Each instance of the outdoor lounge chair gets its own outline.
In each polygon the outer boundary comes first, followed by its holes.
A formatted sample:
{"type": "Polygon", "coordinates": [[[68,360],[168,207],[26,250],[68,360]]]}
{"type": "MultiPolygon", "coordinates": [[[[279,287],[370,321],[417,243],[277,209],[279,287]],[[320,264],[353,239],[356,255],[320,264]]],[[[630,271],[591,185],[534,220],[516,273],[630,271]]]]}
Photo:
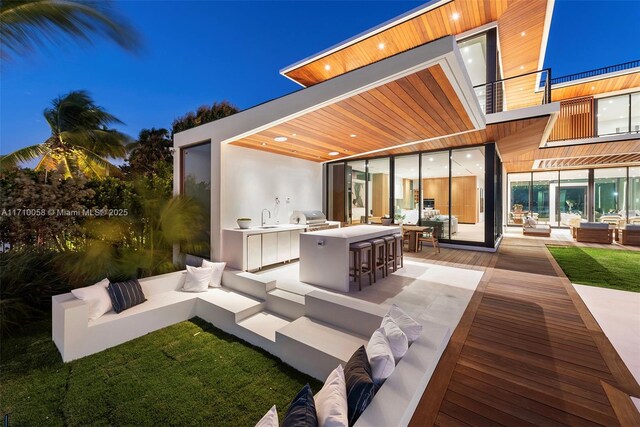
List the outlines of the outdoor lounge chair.
{"type": "Polygon", "coordinates": [[[580,224],[580,226],[575,229],[576,233],[575,237],[576,241],[588,243],[598,243],[609,244],[613,243],[613,234],[614,230],[609,227],[609,224],[605,223],[584,222],[580,224]]]}
{"type": "Polygon", "coordinates": [[[620,244],[625,245],[640,246],[640,224],[634,224],[632,225],[627,225],[623,228],[619,229],[618,240],[620,244]]]}
{"type": "Polygon", "coordinates": [[[536,220],[532,217],[529,217],[524,220],[523,227],[523,235],[528,236],[546,237],[550,237],[551,233],[551,228],[549,224],[538,224],[536,220]]]}

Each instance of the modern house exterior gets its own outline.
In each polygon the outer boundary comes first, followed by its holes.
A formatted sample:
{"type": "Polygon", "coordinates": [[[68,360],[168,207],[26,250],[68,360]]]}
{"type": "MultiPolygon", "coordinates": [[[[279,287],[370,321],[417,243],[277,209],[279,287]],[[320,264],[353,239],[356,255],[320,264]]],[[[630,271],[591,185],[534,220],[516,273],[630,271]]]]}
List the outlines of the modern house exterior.
{"type": "Polygon", "coordinates": [[[525,1],[503,0],[489,2],[434,0],[343,42],[282,69],[281,74],[301,85],[301,89],[234,115],[175,134],[175,193],[199,197],[210,212],[210,253],[191,254],[213,259],[224,259],[223,229],[235,227],[236,218],[250,217],[257,225],[263,209],[269,209],[270,222],[288,223],[293,210],[322,210],[328,219],[347,225],[380,222],[385,215],[407,223],[434,226],[442,243],[462,248],[496,251],[506,226],[522,227],[522,218],[529,215],[553,227],[569,227],[572,221],[598,221],[608,213],[618,213],[626,223],[640,216],[640,60],[559,77],[543,67],[554,6],[554,0],[525,1]]]}

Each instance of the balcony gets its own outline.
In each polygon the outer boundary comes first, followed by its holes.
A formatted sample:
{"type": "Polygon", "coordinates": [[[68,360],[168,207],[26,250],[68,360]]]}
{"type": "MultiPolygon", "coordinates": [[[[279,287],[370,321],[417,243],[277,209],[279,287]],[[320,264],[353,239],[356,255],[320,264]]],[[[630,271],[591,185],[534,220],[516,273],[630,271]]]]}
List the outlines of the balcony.
{"type": "Polygon", "coordinates": [[[474,86],[475,91],[481,106],[482,110],[485,114],[491,114],[547,104],[551,102],[551,69],[540,70],[510,77],[493,82],[474,86]]]}

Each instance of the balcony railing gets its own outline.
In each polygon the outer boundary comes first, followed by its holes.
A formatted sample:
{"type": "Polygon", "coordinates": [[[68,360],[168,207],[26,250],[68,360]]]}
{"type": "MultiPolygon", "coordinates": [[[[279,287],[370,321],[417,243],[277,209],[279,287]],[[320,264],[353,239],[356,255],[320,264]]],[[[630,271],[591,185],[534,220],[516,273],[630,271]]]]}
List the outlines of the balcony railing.
{"type": "Polygon", "coordinates": [[[628,62],[624,63],[600,68],[592,70],[582,72],[559,77],[551,79],[551,84],[555,85],[572,81],[595,77],[601,75],[627,70],[640,67],[640,60],[635,60],[628,62]]]}
{"type": "Polygon", "coordinates": [[[551,69],[542,69],[544,70],[535,71],[480,85],[474,86],[474,89],[479,100],[483,111],[487,114],[495,113],[546,104],[551,102],[551,69]]]}

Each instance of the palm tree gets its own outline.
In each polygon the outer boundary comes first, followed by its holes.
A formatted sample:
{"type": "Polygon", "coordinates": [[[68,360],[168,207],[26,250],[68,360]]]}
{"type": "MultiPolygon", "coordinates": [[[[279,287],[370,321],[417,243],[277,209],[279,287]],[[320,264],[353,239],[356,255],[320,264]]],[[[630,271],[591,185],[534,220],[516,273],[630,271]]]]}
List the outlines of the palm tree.
{"type": "Polygon", "coordinates": [[[1,158],[0,163],[1,168],[15,167],[18,163],[40,158],[35,170],[47,170],[58,169],[67,179],[79,173],[91,178],[97,178],[120,173],[120,170],[104,158],[123,158],[126,153],[125,144],[129,142],[129,136],[107,127],[111,124],[122,123],[119,119],[105,111],[102,107],[97,106],[86,91],[72,91],[66,95],[53,99],[51,108],[45,109],[44,116],[51,129],[51,136],[42,143],[20,149],[1,158]]]}
{"type": "Polygon", "coordinates": [[[2,45],[1,56],[2,60],[17,56],[23,55],[38,46],[42,46],[52,42],[64,42],[72,39],[89,42],[91,34],[97,34],[112,40],[125,49],[132,51],[136,50],[140,45],[140,38],[136,31],[121,17],[114,11],[110,1],[47,0],[0,0],[0,40],[2,45]]]}

